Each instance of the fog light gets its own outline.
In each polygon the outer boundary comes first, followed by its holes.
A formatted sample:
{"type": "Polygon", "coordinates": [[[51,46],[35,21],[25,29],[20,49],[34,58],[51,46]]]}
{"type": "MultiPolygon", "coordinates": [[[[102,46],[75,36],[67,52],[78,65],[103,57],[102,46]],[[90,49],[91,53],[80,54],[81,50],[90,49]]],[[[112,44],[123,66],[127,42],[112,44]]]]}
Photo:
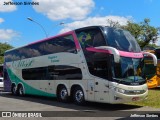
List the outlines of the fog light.
{"type": "Polygon", "coordinates": [[[125,91],[124,89],[115,87],[115,91],[121,93],[123,93],[124,95],[125,91]]]}

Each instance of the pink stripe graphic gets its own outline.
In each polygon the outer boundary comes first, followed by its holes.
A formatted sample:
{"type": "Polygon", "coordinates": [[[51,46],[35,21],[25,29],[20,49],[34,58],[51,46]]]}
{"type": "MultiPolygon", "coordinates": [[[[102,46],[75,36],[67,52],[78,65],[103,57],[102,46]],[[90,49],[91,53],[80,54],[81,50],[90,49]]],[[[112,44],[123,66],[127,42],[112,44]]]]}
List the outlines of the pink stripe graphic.
{"type": "MultiPolygon", "coordinates": [[[[134,58],[143,58],[143,53],[142,52],[140,53],[127,52],[118,50],[120,55],[120,56],[134,58]]],[[[87,51],[98,52],[106,53],[109,54],[107,53],[112,54],[112,52],[108,50],[103,50],[97,49],[93,47],[89,47],[85,49],[89,50],[87,51]]]]}

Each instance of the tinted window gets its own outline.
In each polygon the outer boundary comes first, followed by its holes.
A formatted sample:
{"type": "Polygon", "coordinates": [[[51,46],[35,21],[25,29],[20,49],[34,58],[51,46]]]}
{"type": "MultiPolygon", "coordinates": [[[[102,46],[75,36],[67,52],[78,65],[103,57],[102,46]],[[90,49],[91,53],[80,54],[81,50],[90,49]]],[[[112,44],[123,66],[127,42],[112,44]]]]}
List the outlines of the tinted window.
{"type": "Polygon", "coordinates": [[[101,78],[108,79],[109,79],[109,68],[108,63],[109,65],[109,59],[108,54],[102,53],[98,53],[96,52],[94,53],[95,52],[91,53],[90,54],[87,58],[87,62],[89,69],[90,73],[101,78]]]}
{"type": "Polygon", "coordinates": [[[109,71],[110,67],[109,69],[109,61],[110,63],[109,59],[109,55],[105,53],[91,52],[86,50],[85,52],[84,50],[84,53],[88,67],[90,73],[93,75],[101,78],[110,80],[111,76],[111,71],[109,71]]]}
{"type": "Polygon", "coordinates": [[[106,36],[107,43],[110,47],[111,46],[117,49],[122,51],[133,52],[139,52],[141,51],[139,46],[137,42],[133,36],[127,31],[121,29],[115,28],[106,27],[106,34],[105,32],[106,36]]]}
{"type": "Polygon", "coordinates": [[[82,73],[80,68],[73,67],[71,66],[57,65],[56,67],[55,65],[53,69],[53,67],[49,67],[49,74],[51,77],[54,76],[54,79],[57,80],[69,80],[78,79],[82,79],[82,73]]]}
{"type": "Polygon", "coordinates": [[[76,67],[63,65],[53,65],[55,66],[43,67],[34,68],[24,69],[22,71],[22,76],[24,80],[81,80],[82,78],[82,74],[81,69],[76,67]]]}
{"type": "Polygon", "coordinates": [[[47,78],[47,73],[46,75],[47,71],[47,68],[45,67],[38,67],[40,68],[36,68],[24,69],[22,71],[22,75],[24,80],[46,80],[47,78]]]}
{"type": "Polygon", "coordinates": [[[97,28],[92,29],[80,30],[78,30],[76,32],[76,34],[80,43],[82,47],[83,48],[90,47],[105,46],[106,44],[106,43],[102,34],[101,30],[97,28]]]}
{"type": "Polygon", "coordinates": [[[77,53],[76,48],[73,37],[71,36],[73,35],[69,35],[67,36],[59,37],[50,39],[50,40],[45,41],[38,43],[23,47],[24,48],[21,48],[8,52],[5,54],[5,60],[6,62],[18,60],[27,58],[36,57],[44,55],[56,53],[60,52],[64,52],[77,53]]]}

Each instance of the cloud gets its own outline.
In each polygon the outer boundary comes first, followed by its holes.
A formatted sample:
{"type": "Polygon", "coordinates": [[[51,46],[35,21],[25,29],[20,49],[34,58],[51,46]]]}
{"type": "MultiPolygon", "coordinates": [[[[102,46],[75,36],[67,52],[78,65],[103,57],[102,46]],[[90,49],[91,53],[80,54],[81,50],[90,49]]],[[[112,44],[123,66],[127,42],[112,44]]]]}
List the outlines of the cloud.
{"type": "Polygon", "coordinates": [[[83,19],[89,14],[94,6],[94,4],[93,0],[33,0],[33,2],[39,2],[39,5],[35,6],[32,7],[36,10],[36,11],[45,15],[52,20],[59,20],[69,18],[74,20],[78,20],[83,19]]]}
{"type": "Polygon", "coordinates": [[[4,22],[4,19],[2,18],[0,18],[0,24],[4,22]]]}
{"type": "Polygon", "coordinates": [[[7,42],[13,39],[14,38],[19,36],[19,34],[11,29],[0,29],[0,42],[7,42]]]}
{"type": "MultiPolygon", "coordinates": [[[[4,5],[3,6],[4,2],[9,2],[8,1],[4,0],[0,0],[0,12],[11,12],[15,10],[16,10],[16,6],[14,5],[4,5]]],[[[13,2],[13,0],[9,0],[10,3],[11,2],[13,2]]]]}
{"type": "Polygon", "coordinates": [[[104,17],[90,17],[84,20],[72,22],[73,23],[64,24],[65,28],[64,26],[64,29],[61,30],[60,33],[66,32],[71,30],[83,27],[95,25],[100,25],[109,26],[109,24],[108,20],[112,20],[114,22],[119,22],[120,25],[125,25],[128,23],[126,22],[132,20],[132,17],[130,16],[126,17],[116,16],[106,16],[104,17]]]}

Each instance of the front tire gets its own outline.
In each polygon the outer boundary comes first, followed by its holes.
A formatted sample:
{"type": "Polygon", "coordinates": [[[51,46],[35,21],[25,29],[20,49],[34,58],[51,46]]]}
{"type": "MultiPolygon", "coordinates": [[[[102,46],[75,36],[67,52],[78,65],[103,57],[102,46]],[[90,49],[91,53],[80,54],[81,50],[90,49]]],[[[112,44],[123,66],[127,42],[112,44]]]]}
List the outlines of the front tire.
{"type": "Polygon", "coordinates": [[[75,104],[80,105],[84,105],[85,101],[84,93],[81,87],[79,87],[79,86],[75,88],[73,92],[73,100],[75,104]]]}
{"type": "Polygon", "coordinates": [[[68,92],[65,86],[61,86],[58,90],[57,97],[58,97],[58,101],[63,102],[68,102],[69,100],[68,92]]]}

